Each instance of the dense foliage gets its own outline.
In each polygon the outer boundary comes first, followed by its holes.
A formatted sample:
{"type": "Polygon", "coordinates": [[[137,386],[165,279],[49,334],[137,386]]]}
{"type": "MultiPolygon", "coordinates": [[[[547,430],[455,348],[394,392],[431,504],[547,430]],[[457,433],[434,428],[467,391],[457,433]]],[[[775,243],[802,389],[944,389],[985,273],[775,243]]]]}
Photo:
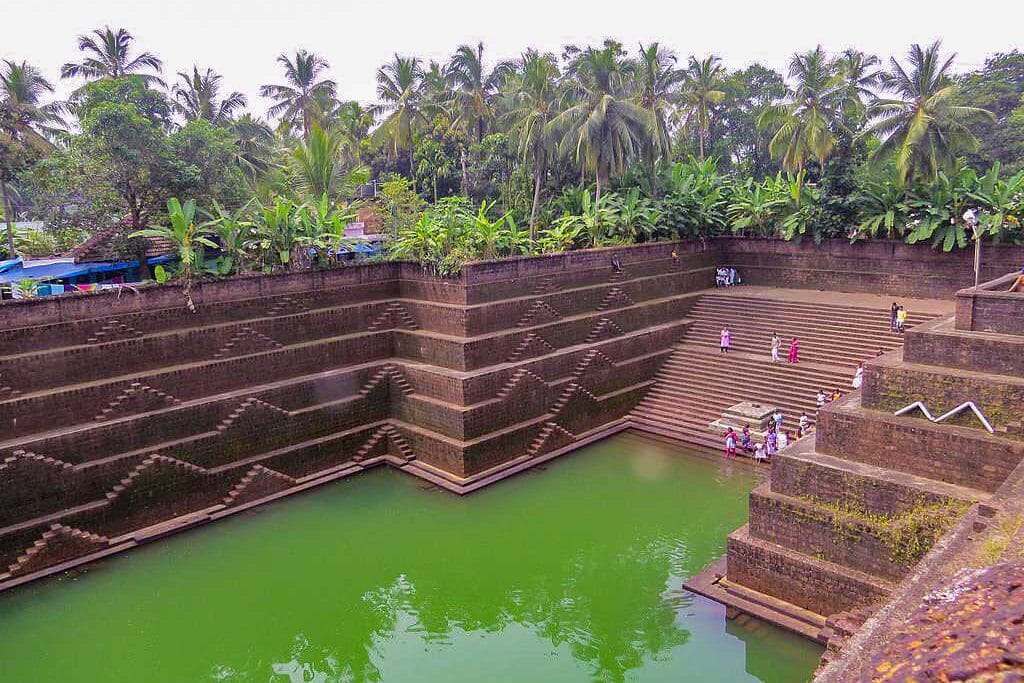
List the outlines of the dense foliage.
{"type": "Polygon", "coordinates": [[[5,214],[45,220],[45,235],[11,232],[6,250],[37,254],[114,224],[123,225],[125,255],[138,252],[140,237],[158,235],[179,247],[179,275],[307,267],[333,260],[347,221],[354,217],[359,187],[371,179],[392,257],[416,259],[440,274],[452,273],[465,260],[672,238],[693,239],[722,234],[809,238],[888,238],[927,243],[946,250],[963,247],[973,238],[963,212],[977,209],[981,235],[994,240],[1019,241],[1024,184],[1024,56],[1017,52],[992,56],[980,70],[957,76],[939,44],[912,47],[904,59],[881,60],[853,49],[834,55],[820,47],[793,55],[786,75],[757,64],[730,73],[715,55],[680,59],[657,42],[631,52],[613,40],[597,46],[566,46],[559,57],[530,49],[510,61],[490,61],[482,45],[460,47],[446,64],[397,55],[377,72],[378,102],[368,105],[340,99],[326,59],[303,50],[278,57],[283,80],[262,87],[273,126],[246,112],[245,94],[222,91],[222,75],[195,65],[167,87],[158,56],[136,51],[129,32],[106,28],[79,39],[82,61],[63,65],[61,76],[85,80],[68,102],[44,102],[53,87],[34,66],[9,61],[0,65],[0,172],[5,214]]]}

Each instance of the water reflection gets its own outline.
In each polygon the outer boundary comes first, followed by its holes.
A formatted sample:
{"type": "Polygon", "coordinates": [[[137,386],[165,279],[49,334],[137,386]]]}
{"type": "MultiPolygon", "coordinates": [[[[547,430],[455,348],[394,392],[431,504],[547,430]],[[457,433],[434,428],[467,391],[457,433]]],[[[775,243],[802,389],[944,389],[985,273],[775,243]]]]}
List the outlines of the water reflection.
{"type": "Polygon", "coordinates": [[[681,582],[723,551],[726,534],[746,519],[746,495],[756,482],[741,467],[726,475],[718,462],[668,457],[614,440],[549,467],[543,475],[516,479],[465,499],[419,489],[411,479],[393,472],[373,472],[249,516],[214,525],[116,559],[70,584],[41,584],[0,599],[0,657],[7,680],[219,682],[426,683],[566,682],[674,681],[795,683],[813,669],[816,651],[797,641],[785,662],[777,654],[784,651],[766,633],[737,631],[725,622],[723,608],[681,590],[681,582]],[[45,659],[38,656],[38,643],[50,643],[45,659]]]}

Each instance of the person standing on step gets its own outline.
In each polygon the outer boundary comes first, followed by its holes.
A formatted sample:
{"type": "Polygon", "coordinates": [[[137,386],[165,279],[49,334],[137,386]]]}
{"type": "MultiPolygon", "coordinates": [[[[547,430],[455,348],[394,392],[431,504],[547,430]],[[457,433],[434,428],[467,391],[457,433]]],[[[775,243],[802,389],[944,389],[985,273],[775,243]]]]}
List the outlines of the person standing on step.
{"type": "Polygon", "coordinates": [[[778,431],[778,449],[781,450],[786,448],[789,444],[791,439],[789,431],[778,431]]]}
{"type": "Polygon", "coordinates": [[[725,433],[725,455],[727,459],[736,457],[737,437],[735,432],[730,426],[725,433]]]}
{"type": "Polygon", "coordinates": [[[769,430],[765,438],[768,461],[777,453],[778,447],[778,438],[777,433],[773,430],[769,430]]]}
{"type": "Polygon", "coordinates": [[[753,449],[753,447],[749,425],[745,425],[742,431],[740,446],[746,453],[750,453],[753,449]]]}
{"type": "Polygon", "coordinates": [[[793,338],[791,342],[788,359],[788,363],[799,363],[798,353],[799,355],[799,342],[797,338],[793,338]]]}
{"type": "Polygon", "coordinates": [[[771,358],[773,363],[779,362],[780,360],[779,354],[781,346],[781,340],[777,332],[774,332],[771,341],[771,358]]]}
{"type": "Polygon", "coordinates": [[[906,308],[900,305],[897,315],[897,331],[903,333],[905,327],[908,315],[906,308]]]}
{"type": "Polygon", "coordinates": [[[727,326],[720,331],[720,353],[727,354],[731,346],[731,333],[727,326]]]}
{"type": "Polygon", "coordinates": [[[899,306],[896,302],[893,302],[891,306],[890,313],[890,331],[896,331],[897,318],[899,306]]]}
{"type": "Polygon", "coordinates": [[[781,432],[782,428],[782,424],[784,419],[784,415],[780,409],[776,408],[772,416],[772,419],[774,423],[776,432],[781,432]]]}
{"type": "Polygon", "coordinates": [[[810,421],[806,413],[801,413],[798,425],[797,438],[802,438],[807,432],[810,426],[810,421]]]}
{"type": "Polygon", "coordinates": [[[851,383],[854,390],[856,390],[861,388],[863,381],[864,368],[864,364],[865,363],[861,362],[856,369],[855,374],[851,383]]]}

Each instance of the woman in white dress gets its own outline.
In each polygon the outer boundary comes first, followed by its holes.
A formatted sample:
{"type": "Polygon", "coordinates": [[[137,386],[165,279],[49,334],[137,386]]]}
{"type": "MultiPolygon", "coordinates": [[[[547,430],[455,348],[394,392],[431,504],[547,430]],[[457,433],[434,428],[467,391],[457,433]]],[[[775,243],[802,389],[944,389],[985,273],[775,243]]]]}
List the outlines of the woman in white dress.
{"type": "Polygon", "coordinates": [[[855,390],[861,388],[863,382],[864,364],[860,363],[856,371],[852,381],[852,386],[855,390]]]}

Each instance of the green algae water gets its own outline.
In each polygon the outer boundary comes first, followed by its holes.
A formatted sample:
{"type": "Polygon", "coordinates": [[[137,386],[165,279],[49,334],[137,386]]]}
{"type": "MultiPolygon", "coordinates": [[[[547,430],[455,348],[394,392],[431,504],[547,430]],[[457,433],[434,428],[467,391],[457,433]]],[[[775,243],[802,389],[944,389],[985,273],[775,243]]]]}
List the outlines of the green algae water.
{"type": "Polygon", "coordinates": [[[462,499],[392,470],[376,470],[110,559],[80,572],[0,594],[0,680],[24,682],[163,682],[214,681],[439,683],[640,681],[798,683],[809,679],[821,650],[809,642],[758,621],[741,626],[726,620],[723,606],[680,589],[682,581],[724,552],[726,534],[746,520],[747,494],[757,482],[751,472],[622,435],[602,442],[462,499]]]}

